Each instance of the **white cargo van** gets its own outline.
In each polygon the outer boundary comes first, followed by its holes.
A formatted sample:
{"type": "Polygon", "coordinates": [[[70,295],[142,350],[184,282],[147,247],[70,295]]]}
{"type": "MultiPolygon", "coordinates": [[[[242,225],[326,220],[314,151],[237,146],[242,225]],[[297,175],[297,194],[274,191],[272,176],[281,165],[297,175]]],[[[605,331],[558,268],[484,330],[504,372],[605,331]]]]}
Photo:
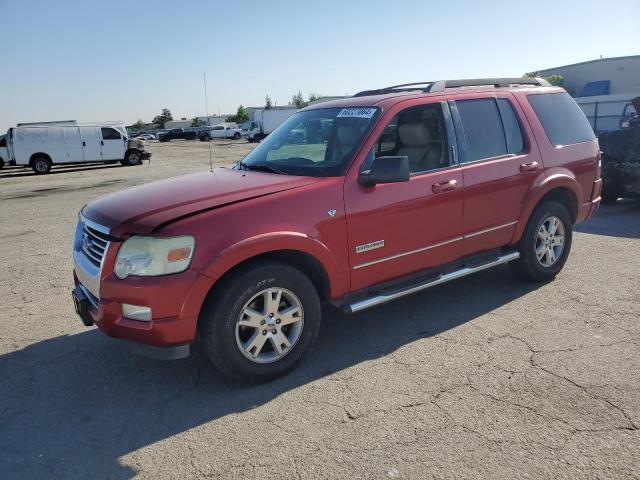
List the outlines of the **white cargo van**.
{"type": "Polygon", "coordinates": [[[73,123],[64,125],[44,124],[31,124],[10,128],[7,134],[9,157],[17,165],[29,166],[38,174],[49,173],[52,165],[103,162],[115,163],[119,161],[124,165],[137,165],[151,156],[146,150],[143,141],[128,139],[124,126],[120,124],[103,124],[82,125],[73,123]]]}
{"type": "Polygon", "coordinates": [[[257,142],[263,139],[282,123],[290,116],[297,112],[297,107],[277,107],[279,108],[261,109],[255,111],[253,121],[248,121],[242,124],[242,136],[250,142],[257,142]]]}

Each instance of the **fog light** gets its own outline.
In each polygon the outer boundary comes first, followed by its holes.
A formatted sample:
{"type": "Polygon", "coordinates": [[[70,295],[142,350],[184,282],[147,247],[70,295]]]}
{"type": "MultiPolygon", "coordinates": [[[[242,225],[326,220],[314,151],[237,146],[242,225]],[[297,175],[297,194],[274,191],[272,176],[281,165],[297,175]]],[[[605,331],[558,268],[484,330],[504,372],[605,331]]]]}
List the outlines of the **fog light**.
{"type": "Polygon", "coordinates": [[[126,304],[123,303],[121,306],[122,316],[128,319],[136,320],[141,321],[151,321],[152,317],[152,312],[150,307],[136,305],[126,304]]]}

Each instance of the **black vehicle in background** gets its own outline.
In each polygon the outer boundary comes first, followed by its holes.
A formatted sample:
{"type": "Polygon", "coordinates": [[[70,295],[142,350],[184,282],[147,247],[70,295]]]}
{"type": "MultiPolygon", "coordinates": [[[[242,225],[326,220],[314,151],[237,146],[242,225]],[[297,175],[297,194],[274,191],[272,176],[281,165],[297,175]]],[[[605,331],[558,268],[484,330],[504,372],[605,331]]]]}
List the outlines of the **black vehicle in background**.
{"type": "MultiPolygon", "coordinates": [[[[620,197],[640,197],[640,115],[636,114],[629,122],[628,127],[619,130],[604,132],[599,137],[600,148],[602,152],[603,189],[602,198],[603,203],[613,203],[620,197]]],[[[636,112],[640,112],[640,96],[632,100],[636,112]]]]}
{"type": "Polygon", "coordinates": [[[178,128],[179,129],[172,129],[166,132],[159,134],[158,139],[161,142],[167,142],[171,140],[179,139],[190,140],[197,138],[197,132],[194,130],[190,130],[178,128]]]}

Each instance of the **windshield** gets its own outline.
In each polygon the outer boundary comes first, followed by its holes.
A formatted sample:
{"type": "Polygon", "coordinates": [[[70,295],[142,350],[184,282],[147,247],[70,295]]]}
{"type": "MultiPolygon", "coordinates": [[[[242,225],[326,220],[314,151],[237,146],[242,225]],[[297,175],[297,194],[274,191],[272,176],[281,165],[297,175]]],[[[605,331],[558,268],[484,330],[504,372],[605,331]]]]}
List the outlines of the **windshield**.
{"type": "Polygon", "coordinates": [[[322,108],[297,112],[284,122],[264,140],[239,164],[238,168],[259,170],[291,175],[326,176],[338,176],[342,174],[374,123],[374,119],[378,116],[379,107],[357,107],[337,108],[322,108]]]}

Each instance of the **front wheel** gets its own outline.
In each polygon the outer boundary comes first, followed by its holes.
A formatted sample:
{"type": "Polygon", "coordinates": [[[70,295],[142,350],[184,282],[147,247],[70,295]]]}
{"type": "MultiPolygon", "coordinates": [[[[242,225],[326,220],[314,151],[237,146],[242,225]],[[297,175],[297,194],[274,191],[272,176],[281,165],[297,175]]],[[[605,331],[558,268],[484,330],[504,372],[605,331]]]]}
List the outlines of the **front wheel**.
{"type": "Polygon", "coordinates": [[[514,272],[525,279],[540,282],[552,280],[562,269],[568,257],[572,242],[572,222],[568,211],[563,205],[555,201],[547,201],[537,207],[532,214],[526,227],[518,246],[520,253],[520,258],[510,264],[514,272]]]}
{"type": "Polygon", "coordinates": [[[306,275],[289,265],[277,262],[260,262],[234,272],[207,299],[199,320],[200,339],[206,356],[224,374],[238,381],[252,383],[264,382],[285,374],[293,368],[314,343],[319,331],[321,316],[319,296],[313,284],[306,275]]]}
{"type": "Polygon", "coordinates": [[[124,160],[122,163],[123,166],[133,166],[138,165],[142,163],[142,158],[141,154],[135,151],[129,151],[126,155],[124,160]]]}
{"type": "Polygon", "coordinates": [[[47,174],[50,172],[52,164],[50,159],[44,156],[38,156],[33,159],[31,163],[32,169],[36,174],[47,174]]]}

